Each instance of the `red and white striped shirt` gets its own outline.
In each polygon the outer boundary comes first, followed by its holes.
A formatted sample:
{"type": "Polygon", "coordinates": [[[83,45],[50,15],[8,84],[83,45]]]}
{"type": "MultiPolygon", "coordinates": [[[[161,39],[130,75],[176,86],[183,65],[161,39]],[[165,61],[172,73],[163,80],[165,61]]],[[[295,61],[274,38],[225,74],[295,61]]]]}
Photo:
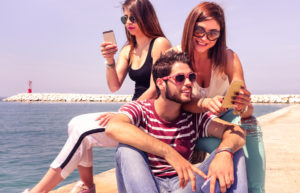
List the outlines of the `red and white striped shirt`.
{"type": "MultiPolygon", "coordinates": [[[[126,104],[120,108],[119,112],[126,115],[130,118],[132,123],[150,135],[170,145],[177,151],[185,158],[190,161],[192,156],[193,151],[195,147],[195,143],[198,138],[207,136],[207,129],[210,121],[217,116],[207,112],[198,114],[182,111],[176,120],[169,122],[162,120],[158,115],[155,110],[154,105],[154,100],[147,100],[143,101],[136,101],[126,104]]],[[[154,175],[160,177],[172,177],[177,175],[176,171],[173,168],[167,161],[160,157],[148,153],[149,164],[154,175]]]]}

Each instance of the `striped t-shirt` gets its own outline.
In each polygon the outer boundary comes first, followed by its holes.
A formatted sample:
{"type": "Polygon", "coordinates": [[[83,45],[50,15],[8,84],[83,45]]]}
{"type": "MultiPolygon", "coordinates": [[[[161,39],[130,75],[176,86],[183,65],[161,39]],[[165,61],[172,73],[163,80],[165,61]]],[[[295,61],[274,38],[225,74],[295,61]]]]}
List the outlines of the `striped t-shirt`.
{"type": "MultiPolygon", "coordinates": [[[[198,138],[207,136],[207,127],[212,119],[217,116],[210,113],[201,113],[199,114],[182,111],[176,120],[169,122],[162,120],[157,114],[154,107],[154,100],[147,100],[143,101],[136,101],[126,104],[120,108],[119,112],[126,115],[130,118],[132,123],[152,136],[170,145],[179,152],[182,156],[188,160],[191,160],[192,154],[195,147],[195,143],[198,138]]],[[[173,168],[167,161],[160,157],[148,153],[149,164],[154,175],[160,177],[172,177],[177,175],[176,171],[173,168]]]]}

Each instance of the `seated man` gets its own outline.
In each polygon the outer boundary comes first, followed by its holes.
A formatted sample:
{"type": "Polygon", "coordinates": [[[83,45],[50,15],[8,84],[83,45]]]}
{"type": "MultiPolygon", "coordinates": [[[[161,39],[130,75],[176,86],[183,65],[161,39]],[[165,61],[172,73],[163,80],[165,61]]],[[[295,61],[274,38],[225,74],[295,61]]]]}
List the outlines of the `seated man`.
{"type": "Polygon", "coordinates": [[[208,112],[198,114],[187,112],[182,109],[182,105],[191,101],[193,83],[196,79],[196,74],[192,71],[190,62],[184,53],[178,53],[170,51],[157,60],[153,67],[152,73],[157,90],[158,98],[154,100],[136,101],[126,104],[120,109],[120,113],[110,120],[106,129],[106,134],[115,140],[120,142],[116,156],[117,163],[116,172],[118,183],[118,189],[120,193],[131,192],[143,193],[148,192],[212,192],[232,192],[247,193],[247,180],[244,155],[242,150],[238,151],[245,143],[245,132],[241,127],[231,124],[220,119],[208,112]],[[190,162],[197,138],[212,136],[223,139],[218,148],[202,164],[197,167],[191,164],[190,162]],[[140,167],[140,162],[151,167],[140,167]],[[144,162],[140,160],[136,154],[140,154],[144,162]],[[132,151],[124,151],[124,147],[132,151]],[[139,152],[135,154],[131,152],[139,152]]]}

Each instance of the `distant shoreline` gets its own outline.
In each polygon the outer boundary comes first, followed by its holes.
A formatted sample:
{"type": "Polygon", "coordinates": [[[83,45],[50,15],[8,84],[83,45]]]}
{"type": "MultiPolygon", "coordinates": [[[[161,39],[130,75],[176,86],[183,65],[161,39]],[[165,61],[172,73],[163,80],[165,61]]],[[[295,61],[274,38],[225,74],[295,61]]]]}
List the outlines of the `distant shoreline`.
{"type": "MultiPolygon", "coordinates": [[[[82,94],[60,93],[21,93],[16,95],[2,99],[3,102],[32,102],[55,103],[59,102],[64,103],[103,103],[130,102],[132,98],[132,95],[124,95],[102,94],[82,94]]],[[[287,94],[283,95],[266,94],[264,95],[251,95],[251,101],[252,103],[283,104],[300,104],[300,95],[287,94]]]]}

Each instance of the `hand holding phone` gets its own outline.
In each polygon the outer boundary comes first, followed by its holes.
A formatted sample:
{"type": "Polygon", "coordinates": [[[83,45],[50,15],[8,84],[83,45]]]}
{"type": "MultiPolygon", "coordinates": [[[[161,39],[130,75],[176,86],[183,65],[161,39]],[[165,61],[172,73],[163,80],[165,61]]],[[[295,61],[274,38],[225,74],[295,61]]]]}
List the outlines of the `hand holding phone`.
{"type": "Polygon", "coordinates": [[[234,97],[236,92],[240,92],[241,87],[244,86],[244,81],[240,80],[236,80],[231,83],[229,88],[224,98],[224,100],[222,104],[222,107],[225,108],[233,108],[234,106],[234,104],[232,102],[232,97],[234,97]]]}
{"type": "Polygon", "coordinates": [[[113,30],[108,30],[110,31],[104,31],[103,33],[103,37],[104,41],[101,45],[101,50],[103,57],[110,61],[108,62],[112,63],[113,61],[114,54],[118,51],[118,49],[116,45],[116,41],[113,30]]]}

